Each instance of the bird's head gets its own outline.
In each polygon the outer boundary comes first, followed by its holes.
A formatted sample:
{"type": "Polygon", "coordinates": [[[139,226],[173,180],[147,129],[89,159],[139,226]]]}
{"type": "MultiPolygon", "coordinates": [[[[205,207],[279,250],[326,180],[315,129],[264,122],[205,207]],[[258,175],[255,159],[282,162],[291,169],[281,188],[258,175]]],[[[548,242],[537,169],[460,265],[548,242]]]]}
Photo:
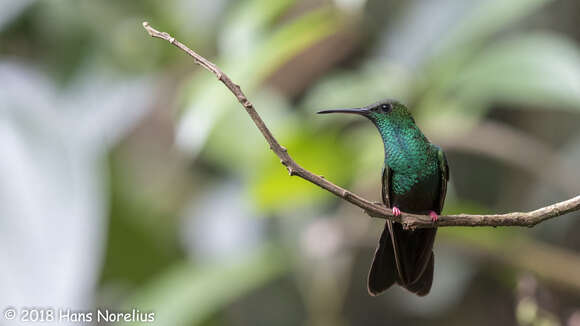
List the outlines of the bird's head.
{"type": "Polygon", "coordinates": [[[377,125],[379,125],[387,121],[401,121],[410,120],[414,122],[410,113],[404,105],[395,100],[387,99],[389,100],[384,100],[365,107],[360,108],[334,109],[324,110],[317,112],[318,114],[337,113],[345,113],[362,115],[370,120],[377,125]]]}

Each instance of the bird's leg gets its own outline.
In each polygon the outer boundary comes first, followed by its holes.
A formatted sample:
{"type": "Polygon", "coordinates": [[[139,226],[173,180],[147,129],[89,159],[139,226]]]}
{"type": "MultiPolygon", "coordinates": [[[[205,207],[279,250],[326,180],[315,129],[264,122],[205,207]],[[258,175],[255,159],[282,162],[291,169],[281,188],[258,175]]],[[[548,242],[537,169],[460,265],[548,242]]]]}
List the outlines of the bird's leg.
{"type": "Polygon", "coordinates": [[[433,211],[430,211],[429,216],[431,217],[431,221],[434,222],[436,222],[438,219],[438,214],[433,211]]]}
{"type": "Polygon", "coordinates": [[[397,206],[393,206],[392,209],[393,214],[396,218],[397,217],[401,215],[401,211],[400,210],[397,206]]]}

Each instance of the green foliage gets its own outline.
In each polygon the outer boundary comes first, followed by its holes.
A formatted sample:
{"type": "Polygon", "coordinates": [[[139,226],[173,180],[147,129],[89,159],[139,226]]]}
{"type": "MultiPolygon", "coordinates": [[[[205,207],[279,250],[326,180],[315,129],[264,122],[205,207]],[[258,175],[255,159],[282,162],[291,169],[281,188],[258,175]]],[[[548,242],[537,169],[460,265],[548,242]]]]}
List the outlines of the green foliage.
{"type": "Polygon", "coordinates": [[[461,95],[471,100],[485,102],[492,100],[518,104],[514,107],[526,106],[531,108],[566,109],[576,110],[580,109],[580,51],[569,40],[553,34],[541,33],[535,33],[511,39],[504,40],[492,45],[480,53],[456,79],[453,88],[459,91],[461,95]]]}
{"type": "Polygon", "coordinates": [[[463,50],[467,47],[471,46],[476,47],[480,43],[509,26],[514,24],[523,18],[533,13],[552,0],[515,0],[507,2],[500,0],[492,0],[490,1],[481,1],[476,5],[465,15],[456,21],[452,29],[453,32],[445,36],[441,42],[443,50],[443,56],[463,50]]]}
{"type": "Polygon", "coordinates": [[[125,310],[130,311],[132,307],[138,307],[143,312],[155,312],[155,325],[179,326],[184,325],[199,325],[220,309],[257,287],[261,286],[277,277],[288,268],[283,258],[284,254],[281,250],[265,245],[263,248],[246,256],[237,257],[233,262],[218,262],[204,266],[198,266],[189,262],[181,262],[169,268],[132,296],[125,304],[125,310]]]}
{"type": "MultiPolygon", "coordinates": [[[[260,160],[261,163],[254,167],[256,172],[252,177],[251,192],[258,206],[264,209],[270,210],[294,208],[310,205],[318,205],[322,202],[332,199],[327,192],[315,186],[304,180],[295,177],[291,177],[285,173],[278,159],[268,152],[268,158],[260,160]]],[[[346,183],[351,175],[354,161],[352,153],[347,150],[336,151],[337,145],[337,132],[314,133],[309,129],[299,129],[297,133],[287,140],[281,139],[287,148],[292,149],[288,152],[304,167],[340,184],[346,183]]]]}
{"type": "MultiPolygon", "coordinates": [[[[317,42],[330,35],[339,27],[340,18],[330,8],[323,8],[307,13],[273,31],[258,38],[247,37],[244,46],[248,54],[243,65],[239,64],[240,58],[235,56],[215,59],[219,66],[234,80],[244,80],[243,88],[247,94],[252,95],[258,86],[271,74],[293,58],[317,42]]],[[[223,86],[215,82],[215,77],[204,72],[193,78],[186,88],[185,110],[181,119],[179,139],[193,155],[203,148],[210,133],[228,114],[234,110],[233,105],[235,100],[223,86]]]]}

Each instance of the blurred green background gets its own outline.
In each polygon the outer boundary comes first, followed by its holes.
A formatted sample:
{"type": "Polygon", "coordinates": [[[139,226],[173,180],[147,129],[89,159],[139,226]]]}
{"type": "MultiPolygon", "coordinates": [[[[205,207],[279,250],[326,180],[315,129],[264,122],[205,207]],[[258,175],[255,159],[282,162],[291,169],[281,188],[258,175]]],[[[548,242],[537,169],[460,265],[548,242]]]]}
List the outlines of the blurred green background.
{"type": "MultiPolygon", "coordinates": [[[[122,311],[156,312],[154,325],[580,325],[580,213],[569,214],[531,228],[441,228],[438,233],[434,284],[430,295],[420,299],[397,287],[374,299],[366,293],[366,275],[384,220],[372,220],[359,209],[286,172],[241,107],[223,85],[168,43],[150,38],[140,24],[144,21],[170,34],[219,65],[247,94],[274,134],[300,165],[372,200],[379,201],[383,148],[376,129],[362,119],[314,115],[319,109],[365,105],[384,98],[397,98],[408,105],[425,134],[447,152],[452,177],[444,213],[475,213],[529,210],[578,195],[580,188],[580,38],[578,1],[518,0],[461,1],[301,0],[132,1],[0,0],[0,307],[41,306],[91,312],[98,307],[122,311]]],[[[0,324],[13,325],[0,317],[0,324]]]]}

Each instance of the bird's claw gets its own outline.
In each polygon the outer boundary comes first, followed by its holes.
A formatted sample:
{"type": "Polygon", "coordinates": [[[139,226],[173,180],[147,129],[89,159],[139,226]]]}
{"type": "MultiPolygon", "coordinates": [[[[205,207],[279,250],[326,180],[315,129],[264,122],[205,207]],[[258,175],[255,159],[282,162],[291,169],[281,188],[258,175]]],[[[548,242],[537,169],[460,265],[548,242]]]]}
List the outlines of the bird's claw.
{"type": "Polygon", "coordinates": [[[439,217],[438,218],[438,214],[433,211],[430,211],[429,216],[431,217],[431,221],[433,222],[437,222],[439,217]]]}
{"type": "Polygon", "coordinates": [[[395,217],[399,217],[401,214],[401,212],[399,208],[395,206],[392,209],[393,214],[395,217]]]}

